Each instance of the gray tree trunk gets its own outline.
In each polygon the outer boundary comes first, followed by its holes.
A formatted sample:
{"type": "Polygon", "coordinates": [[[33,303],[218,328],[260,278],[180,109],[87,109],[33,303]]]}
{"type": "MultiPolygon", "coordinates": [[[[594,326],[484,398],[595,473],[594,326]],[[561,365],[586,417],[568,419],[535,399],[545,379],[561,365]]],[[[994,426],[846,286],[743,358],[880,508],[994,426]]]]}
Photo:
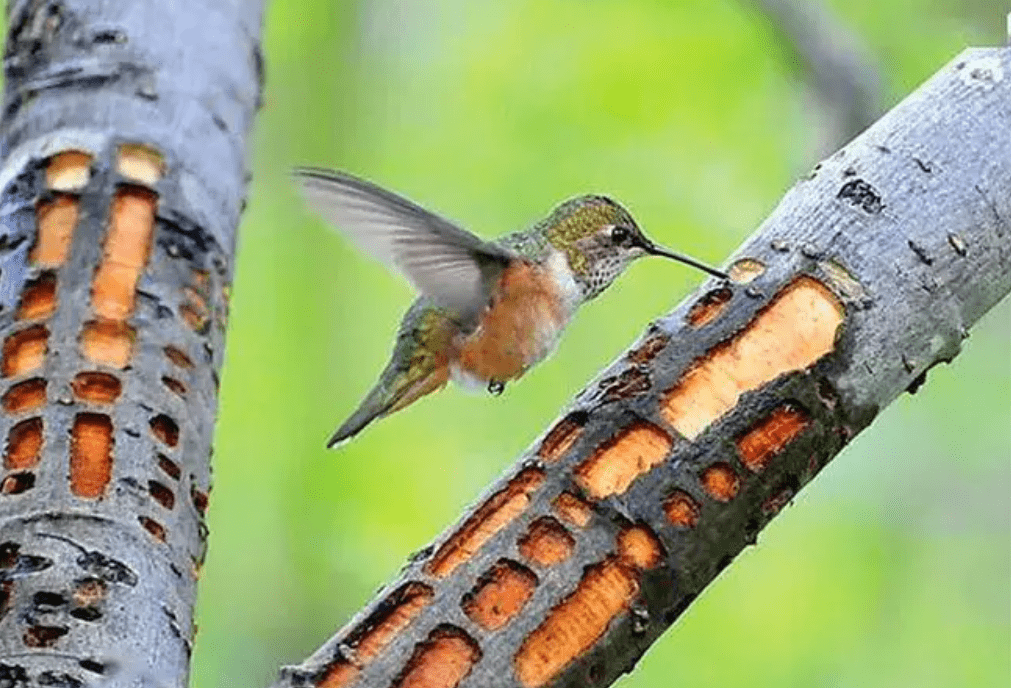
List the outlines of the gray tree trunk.
{"type": "Polygon", "coordinates": [[[204,517],[210,485],[210,450],[236,232],[248,179],[245,139],[259,101],[262,73],[259,39],[262,8],[258,1],[172,2],[11,0],[8,10],[4,106],[0,128],[0,310],[3,471],[0,477],[0,686],[183,686],[187,681],[193,632],[193,603],[207,535],[204,517]]]}
{"type": "Polygon", "coordinates": [[[972,325],[1011,290],[1011,49],[969,49],[795,187],[729,262],[730,283],[709,282],[649,330],[576,398],[562,417],[453,527],[408,561],[402,572],[355,618],[302,664],[283,669],[277,686],[464,688],[608,685],[633,667],[637,659],[807,482],[902,391],[915,392],[933,365],[953,360],[972,325]]]}

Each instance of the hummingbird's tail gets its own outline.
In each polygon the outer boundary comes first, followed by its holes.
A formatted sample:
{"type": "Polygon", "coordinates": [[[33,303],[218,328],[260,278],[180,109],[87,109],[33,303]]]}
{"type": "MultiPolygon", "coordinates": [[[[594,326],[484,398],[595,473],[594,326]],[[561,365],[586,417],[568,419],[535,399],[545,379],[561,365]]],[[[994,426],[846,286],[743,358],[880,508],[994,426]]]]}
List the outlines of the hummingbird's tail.
{"type": "Polygon", "coordinates": [[[398,369],[395,363],[391,362],[376,385],[365,398],[355,412],[336,430],[327,443],[327,448],[333,448],[353,438],[374,420],[385,417],[409,405],[421,397],[437,390],[444,386],[448,380],[449,372],[448,365],[433,365],[424,370],[413,369],[409,370],[398,369]]]}

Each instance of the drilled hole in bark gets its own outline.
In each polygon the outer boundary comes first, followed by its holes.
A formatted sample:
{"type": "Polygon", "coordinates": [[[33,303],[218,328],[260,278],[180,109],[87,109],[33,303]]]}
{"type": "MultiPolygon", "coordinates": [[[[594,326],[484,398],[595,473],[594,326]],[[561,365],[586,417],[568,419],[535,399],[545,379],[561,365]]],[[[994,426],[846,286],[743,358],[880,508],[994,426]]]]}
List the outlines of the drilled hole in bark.
{"type": "Polygon", "coordinates": [[[322,688],[343,688],[355,680],[360,672],[359,668],[367,665],[402,631],[410,624],[431,601],[434,594],[429,586],[416,582],[409,582],[401,587],[377,606],[376,610],[348,635],[345,642],[354,649],[354,658],[357,666],[350,664],[345,658],[339,658],[327,668],[323,678],[318,685],[322,688]]]}
{"type": "Polygon", "coordinates": [[[728,270],[728,274],[733,282],[740,284],[745,284],[754,280],[765,272],[765,265],[760,261],[750,258],[737,260],[728,270]]]}
{"type": "Polygon", "coordinates": [[[762,471],[774,457],[781,453],[811,422],[809,416],[795,404],[787,404],[778,408],[765,418],[761,420],[736,441],[736,447],[743,464],[751,471],[757,473],[762,471]]]}
{"type": "Polygon", "coordinates": [[[185,384],[173,378],[164,375],[161,379],[163,385],[180,397],[185,398],[187,390],[185,384]]]}
{"type": "Polygon", "coordinates": [[[94,674],[103,675],[105,672],[105,665],[102,663],[94,660],[86,659],[82,659],[77,663],[84,669],[94,674]]]}
{"type": "Polygon", "coordinates": [[[41,274],[38,278],[27,283],[23,291],[17,315],[18,319],[25,320],[44,319],[50,317],[55,311],[57,306],[56,291],[56,275],[52,272],[48,271],[41,274]]]}
{"type": "Polygon", "coordinates": [[[67,604],[67,600],[62,594],[46,591],[35,592],[32,598],[33,605],[37,607],[59,607],[67,604]]]}
{"type": "Polygon", "coordinates": [[[70,616],[82,621],[91,622],[97,621],[102,617],[102,613],[99,609],[92,607],[78,607],[69,611],[70,616]]]}
{"type": "Polygon", "coordinates": [[[35,482],[35,475],[30,472],[23,472],[19,473],[14,473],[6,476],[0,484],[0,493],[8,495],[11,494],[20,494],[32,488],[35,482]]]}
{"type": "Polygon", "coordinates": [[[34,325],[10,335],[4,340],[1,367],[4,378],[16,376],[41,367],[48,349],[49,330],[44,325],[34,325]]]}
{"type": "Polygon", "coordinates": [[[627,357],[630,362],[637,365],[645,365],[652,361],[666,346],[670,338],[668,334],[658,334],[649,338],[638,348],[628,353],[627,357]]]}
{"type": "Polygon", "coordinates": [[[689,439],[694,439],[714,421],[735,407],[743,393],[757,389],[785,373],[807,369],[834,349],[836,334],[844,319],[845,311],[839,299],[826,287],[812,278],[805,276],[796,279],[779,292],[768,306],[757,314],[747,327],[728,341],[715,347],[704,357],[695,362],[667,394],[660,410],[664,417],[676,430],[689,439]]]}
{"type": "Polygon", "coordinates": [[[158,464],[161,470],[167,475],[173,479],[178,481],[181,475],[181,470],[178,464],[162,454],[158,454],[158,464]]]}
{"type": "Polygon", "coordinates": [[[65,262],[70,246],[73,233],[78,217],[78,199],[74,196],[60,193],[48,200],[38,203],[36,210],[38,233],[35,245],[30,254],[30,261],[44,268],[58,268],[65,262]]]}
{"type": "Polygon", "coordinates": [[[67,627],[61,626],[48,626],[36,625],[27,629],[23,635],[23,642],[27,647],[36,648],[48,648],[53,646],[62,636],[66,635],[68,631],[67,627]]]}
{"type": "Polygon", "coordinates": [[[592,509],[589,504],[572,493],[566,492],[561,492],[552,503],[553,508],[559,517],[573,525],[580,527],[585,527],[592,517],[592,509]]]}
{"type": "Polygon", "coordinates": [[[150,533],[154,538],[162,542],[164,542],[166,538],[166,532],[164,526],[149,517],[141,516],[137,518],[144,529],[150,533]]]}
{"type": "Polygon", "coordinates": [[[6,541],[0,544],[0,568],[5,569],[10,569],[14,567],[18,560],[20,549],[20,545],[11,541],[6,541]]]}
{"type": "Polygon", "coordinates": [[[664,549],[656,536],[650,528],[641,524],[622,529],[618,536],[618,553],[622,563],[643,570],[654,568],[660,564],[665,555],[664,549]]]}
{"type": "Polygon", "coordinates": [[[91,155],[85,152],[77,150],[67,150],[50,157],[46,166],[46,185],[49,190],[66,192],[79,191],[85,187],[90,178],[90,171],[91,155]]]}
{"type": "Polygon", "coordinates": [[[200,491],[194,485],[191,489],[191,499],[195,508],[201,517],[205,516],[208,506],[208,502],[209,502],[207,493],[200,491]]]}
{"type": "Polygon", "coordinates": [[[108,415],[92,413],[81,413],[76,416],[71,433],[71,450],[70,465],[71,491],[77,496],[87,498],[96,498],[102,495],[111,477],[112,463],[113,429],[111,420],[108,415]]]}
{"type": "Polygon", "coordinates": [[[670,452],[672,440],[665,432],[651,424],[639,421],[622,430],[610,440],[601,445],[597,451],[575,469],[576,480],[590,498],[599,499],[612,495],[624,493],[636,478],[663,462],[670,452]]]}
{"type": "Polygon", "coordinates": [[[105,242],[102,260],[96,271],[92,286],[92,304],[97,316],[113,320],[123,320],[133,312],[136,283],[149,258],[157,198],[156,194],[144,188],[125,185],[116,191],[112,205],[110,226],[105,242]]]}
{"type": "Polygon", "coordinates": [[[532,493],[544,482],[545,472],[536,468],[526,468],[510,481],[506,487],[495,494],[478,509],[449,540],[442,545],[425,568],[427,572],[437,577],[446,576],[458,566],[466,561],[490,538],[510,523],[528,507],[532,493]]]}
{"type": "Polygon", "coordinates": [[[675,490],[663,503],[664,512],[669,522],[674,526],[686,528],[691,528],[697,525],[701,511],[700,505],[687,493],[681,490],[675,490]]]}
{"type": "Polygon", "coordinates": [[[112,367],[122,369],[128,364],[131,356],[135,333],[132,327],[123,322],[111,320],[97,320],[86,323],[82,329],[80,340],[83,355],[94,362],[108,365],[112,367]]]}
{"type": "Polygon", "coordinates": [[[445,623],[433,630],[425,641],[417,645],[403,672],[393,681],[392,688],[455,688],[470,672],[472,668],[483,656],[478,644],[463,630],[445,623]]]}
{"type": "Polygon", "coordinates": [[[8,579],[0,581],[0,620],[2,620],[10,610],[11,602],[11,598],[14,586],[14,582],[8,579]]]}
{"type": "Polygon", "coordinates": [[[551,517],[541,517],[530,524],[527,531],[518,542],[518,550],[526,559],[545,567],[551,566],[567,559],[575,548],[575,541],[571,534],[555,519],[551,517]]]}
{"type": "Polygon", "coordinates": [[[188,369],[192,369],[193,365],[192,360],[181,350],[174,346],[168,345],[163,349],[166,356],[173,364],[181,368],[188,369]]]}
{"type": "Polygon", "coordinates": [[[496,563],[491,569],[481,576],[473,589],[465,595],[462,601],[462,608],[469,618],[486,630],[496,630],[507,624],[522,608],[529,599],[537,585],[537,577],[528,569],[517,562],[503,559],[496,563]]]}
{"type": "Polygon", "coordinates": [[[29,469],[36,466],[40,458],[43,441],[43,422],[41,418],[37,417],[21,421],[13,426],[9,432],[4,460],[4,468],[11,470],[29,469]]]}
{"type": "Polygon", "coordinates": [[[148,482],[149,492],[153,499],[166,509],[170,510],[174,508],[175,495],[165,484],[152,480],[148,482]]]}
{"type": "Polygon", "coordinates": [[[171,418],[164,414],[160,414],[150,420],[149,424],[153,435],[162,443],[170,447],[176,447],[179,440],[179,428],[176,422],[171,418]]]}
{"type": "Polygon", "coordinates": [[[198,310],[192,303],[187,302],[180,306],[180,314],[185,323],[195,332],[202,334],[206,332],[209,320],[206,310],[202,311],[198,310]]]}
{"type": "Polygon", "coordinates": [[[723,502],[729,501],[735,497],[740,487],[740,480],[737,474],[731,466],[724,462],[718,462],[708,467],[702,474],[702,483],[705,490],[713,499],[723,502]]]}
{"type": "Polygon", "coordinates": [[[121,381],[113,375],[102,372],[89,371],[77,374],[71,384],[72,389],[76,397],[84,401],[97,404],[107,404],[115,402],[121,393],[121,381]]]}
{"type": "Polygon", "coordinates": [[[550,611],[542,624],[525,639],[514,658],[514,668],[521,683],[527,688],[535,688],[547,684],[575,659],[591,647],[603,634],[614,618],[629,608],[639,589],[635,575],[615,558],[610,558],[587,570],[574,592],[550,611]]]}
{"type": "Polygon", "coordinates": [[[73,593],[73,600],[78,606],[87,607],[96,606],[106,598],[107,592],[107,584],[102,579],[96,578],[85,578],[76,581],[73,593]]]}
{"type": "Polygon", "coordinates": [[[46,403],[46,396],[47,380],[40,378],[33,378],[14,385],[5,393],[2,399],[2,405],[5,411],[10,414],[21,413],[39,408],[46,403]]]}
{"type": "Polygon", "coordinates": [[[700,327],[713,321],[723,312],[732,296],[732,291],[724,287],[709,292],[693,305],[688,314],[688,322],[694,327],[700,327]]]}
{"type": "Polygon", "coordinates": [[[588,414],[583,411],[576,411],[568,415],[553,428],[544,439],[538,451],[538,455],[546,461],[551,462],[558,460],[570,449],[580,434],[588,419],[588,414]]]}
{"type": "Polygon", "coordinates": [[[148,186],[154,186],[164,173],[164,159],[158,150],[148,145],[136,143],[120,144],[116,162],[117,173],[133,181],[148,186]]]}

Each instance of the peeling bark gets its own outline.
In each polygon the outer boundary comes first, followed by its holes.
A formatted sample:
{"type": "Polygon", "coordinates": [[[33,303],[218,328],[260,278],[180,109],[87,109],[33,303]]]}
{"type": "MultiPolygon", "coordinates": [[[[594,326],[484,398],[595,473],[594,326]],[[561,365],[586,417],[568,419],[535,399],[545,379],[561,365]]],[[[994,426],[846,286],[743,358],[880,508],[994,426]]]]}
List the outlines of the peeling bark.
{"type": "Polygon", "coordinates": [[[633,667],[638,658],[805,484],[886,406],[906,390],[915,391],[933,365],[954,359],[970,327],[1011,290],[1011,49],[967,50],[858,138],[802,179],[729,261],[730,283],[709,282],[672,312],[651,325],[641,339],[577,397],[558,422],[454,525],[429,547],[412,556],[397,579],[304,663],[283,669],[277,686],[401,688],[607,686],[633,667]]]}
{"type": "Polygon", "coordinates": [[[259,50],[261,3],[147,2],[63,0],[12,0],[8,8],[4,106],[0,129],[0,336],[3,340],[0,429],[4,441],[0,501],[0,684],[23,686],[177,686],[186,684],[193,636],[193,604],[208,533],[203,519],[210,487],[210,451],[237,224],[243,206],[247,174],[245,141],[259,98],[263,70],[259,50]]]}

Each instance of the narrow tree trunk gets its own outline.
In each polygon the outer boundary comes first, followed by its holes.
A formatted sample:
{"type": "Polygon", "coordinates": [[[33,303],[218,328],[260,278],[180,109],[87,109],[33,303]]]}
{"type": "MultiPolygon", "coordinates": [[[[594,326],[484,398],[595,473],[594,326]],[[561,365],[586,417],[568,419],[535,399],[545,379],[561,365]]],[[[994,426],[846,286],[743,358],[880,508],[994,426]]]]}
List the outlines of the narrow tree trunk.
{"type": "Polygon", "coordinates": [[[566,413],[455,526],[410,559],[398,579],[303,664],[284,669],[276,686],[467,687],[607,686],[617,679],[822,467],[904,390],[915,391],[933,365],[954,359],[970,327],[1011,289],[1011,49],[967,50],[861,136],[801,180],[730,262],[731,283],[711,281],[658,323],[573,401],[566,413]]]}
{"type": "Polygon", "coordinates": [[[0,175],[0,310],[3,471],[0,481],[0,685],[181,686],[187,682],[193,630],[193,603],[207,533],[203,518],[210,487],[209,459],[237,223],[243,206],[246,180],[245,139],[258,103],[263,69],[258,45],[262,9],[260,2],[14,0],[9,4],[0,175]]]}

